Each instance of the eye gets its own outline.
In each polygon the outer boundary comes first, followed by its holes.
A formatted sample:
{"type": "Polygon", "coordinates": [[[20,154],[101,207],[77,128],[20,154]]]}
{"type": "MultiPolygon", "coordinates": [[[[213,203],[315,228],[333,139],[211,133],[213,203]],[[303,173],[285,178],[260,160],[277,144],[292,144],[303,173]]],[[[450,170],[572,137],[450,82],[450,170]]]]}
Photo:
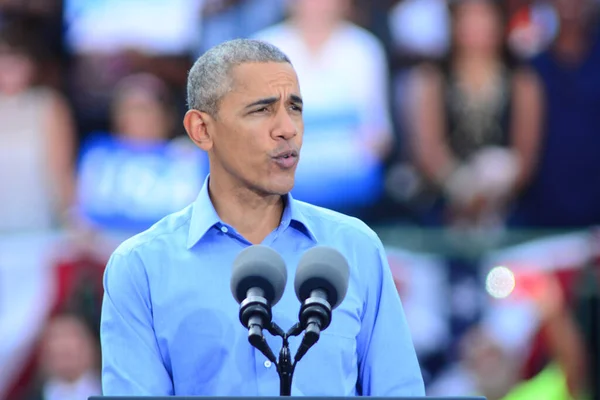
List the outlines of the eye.
{"type": "Polygon", "coordinates": [[[302,107],[298,105],[293,104],[292,103],[291,108],[293,111],[302,112],[302,107]]]}
{"type": "Polygon", "coordinates": [[[263,113],[268,111],[268,108],[267,107],[264,107],[257,109],[252,112],[254,113],[263,113]]]}

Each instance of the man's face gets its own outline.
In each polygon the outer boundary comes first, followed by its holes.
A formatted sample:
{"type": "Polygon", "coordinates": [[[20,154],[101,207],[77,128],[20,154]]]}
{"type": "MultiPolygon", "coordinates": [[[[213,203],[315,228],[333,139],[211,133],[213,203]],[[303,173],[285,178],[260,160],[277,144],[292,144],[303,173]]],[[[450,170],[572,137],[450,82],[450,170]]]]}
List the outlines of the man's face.
{"type": "Polygon", "coordinates": [[[232,81],[231,89],[221,100],[217,117],[209,121],[206,128],[210,137],[211,174],[229,180],[229,184],[246,188],[262,195],[277,194],[286,194],[293,188],[295,172],[301,149],[303,133],[302,104],[297,76],[292,66],[287,63],[247,63],[236,67],[231,71],[232,81]]]}

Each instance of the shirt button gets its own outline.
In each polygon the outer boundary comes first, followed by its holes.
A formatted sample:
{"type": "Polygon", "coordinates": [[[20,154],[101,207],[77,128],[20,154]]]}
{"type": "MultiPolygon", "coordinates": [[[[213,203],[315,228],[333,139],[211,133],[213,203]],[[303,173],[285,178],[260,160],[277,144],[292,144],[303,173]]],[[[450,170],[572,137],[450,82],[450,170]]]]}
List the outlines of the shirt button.
{"type": "Polygon", "coordinates": [[[225,226],[223,226],[222,225],[221,230],[223,233],[227,233],[228,232],[228,228],[225,226]]]}
{"type": "Polygon", "coordinates": [[[264,363],[264,367],[266,368],[270,368],[272,364],[271,361],[267,360],[264,363]]]}

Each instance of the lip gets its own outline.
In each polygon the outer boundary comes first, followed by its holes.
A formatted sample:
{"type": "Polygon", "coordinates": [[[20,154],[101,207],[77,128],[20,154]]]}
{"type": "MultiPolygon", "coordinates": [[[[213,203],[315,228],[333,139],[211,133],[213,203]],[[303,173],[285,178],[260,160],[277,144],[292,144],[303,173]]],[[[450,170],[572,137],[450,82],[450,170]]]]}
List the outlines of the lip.
{"type": "Polygon", "coordinates": [[[291,150],[287,150],[280,152],[273,157],[274,158],[280,158],[289,157],[291,156],[296,157],[298,156],[298,152],[295,150],[289,149],[291,150]]]}
{"type": "Polygon", "coordinates": [[[294,167],[298,161],[298,155],[297,151],[292,150],[288,150],[280,153],[273,157],[274,162],[282,169],[290,169],[294,167]]]}

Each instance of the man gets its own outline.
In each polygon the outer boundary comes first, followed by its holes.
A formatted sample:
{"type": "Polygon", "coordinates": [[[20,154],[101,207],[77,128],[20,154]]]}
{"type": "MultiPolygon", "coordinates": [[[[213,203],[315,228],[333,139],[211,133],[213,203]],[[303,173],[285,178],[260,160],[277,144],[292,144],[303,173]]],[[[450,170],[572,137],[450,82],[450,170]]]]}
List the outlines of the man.
{"type": "MultiPolygon", "coordinates": [[[[401,304],[394,285],[380,240],[365,224],[356,219],[294,200],[289,194],[294,184],[294,173],[299,160],[303,132],[302,99],[296,74],[286,55],[270,44],[252,40],[234,40],[214,47],[198,59],[189,74],[188,93],[189,110],[184,118],[184,125],[191,139],[210,156],[210,173],[196,201],[180,212],[168,216],[147,231],[124,242],[112,255],[105,273],[105,293],[101,325],[101,341],[103,349],[103,390],[105,395],[186,395],[225,396],[246,395],[271,396],[279,394],[279,379],[274,365],[248,343],[247,332],[238,320],[239,306],[230,293],[229,286],[232,262],[241,250],[248,246],[261,243],[278,251],[286,261],[289,276],[293,277],[300,255],[317,244],[335,247],[347,257],[351,270],[348,295],[333,314],[332,323],[295,369],[292,395],[364,395],[379,396],[424,395],[423,382],[401,304]]],[[[285,330],[295,324],[300,305],[293,292],[293,279],[289,279],[285,294],[273,310],[273,320],[285,330]]],[[[271,348],[277,353],[282,342],[265,333],[271,348]]],[[[295,354],[300,338],[294,338],[289,346],[295,354]]]]}

